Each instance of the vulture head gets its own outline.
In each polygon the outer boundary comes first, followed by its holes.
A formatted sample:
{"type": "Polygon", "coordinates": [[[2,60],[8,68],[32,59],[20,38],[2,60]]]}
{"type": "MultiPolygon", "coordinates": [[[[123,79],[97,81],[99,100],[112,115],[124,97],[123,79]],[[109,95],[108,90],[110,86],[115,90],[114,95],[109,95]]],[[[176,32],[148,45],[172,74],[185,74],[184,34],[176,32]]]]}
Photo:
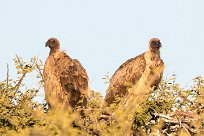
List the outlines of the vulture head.
{"type": "Polygon", "coordinates": [[[52,50],[59,49],[60,47],[60,42],[55,38],[52,38],[48,39],[48,40],[45,45],[45,47],[48,47],[52,50]]]}
{"type": "Polygon", "coordinates": [[[156,38],[152,38],[149,43],[149,46],[150,50],[159,50],[160,48],[161,46],[162,48],[162,45],[160,41],[160,39],[156,38]]]}

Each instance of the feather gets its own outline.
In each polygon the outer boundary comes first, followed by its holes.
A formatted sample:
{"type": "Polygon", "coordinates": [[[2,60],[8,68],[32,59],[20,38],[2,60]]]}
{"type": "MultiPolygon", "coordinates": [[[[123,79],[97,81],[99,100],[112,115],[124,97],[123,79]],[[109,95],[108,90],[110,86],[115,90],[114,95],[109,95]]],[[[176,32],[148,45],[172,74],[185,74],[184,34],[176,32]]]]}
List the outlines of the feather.
{"type": "Polygon", "coordinates": [[[60,51],[59,49],[55,50],[51,49],[50,54],[47,59],[44,68],[43,76],[44,74],[45,92],[45,97],[50,109],[63,108],[79,106],[86,106],[87,101],[88,89],[88,76],[85,69],[83,67],[79,61],[70,57],[64,52],[60,51]]]}
{"type": "MultiPolygon", "coordinates": [[[[143,74],[146,68],[152,61],[156,60],[160,60],[160,53],[159,49],[161,46],[160,40],[156,38],[154,38],[150,40],[149,50],[135,57],[128,60],[119,67],[111,78],[110,81],[109,88],[108,86],[107,92],[105,98],[105,102],[108,107],[111,103],[115,102],[116,104],[120,102],[121,98],[125,96],[128,92],[127,90],[135,85],[139,81],[143,74]]],[[[162,71],[160,76],[156,77],[159,79],[155,79],[154,78],[155,82],[156,87],[159,83],[160,82],[163,71],[162,71]]],[[[157,62],[159,61],[154,61],[157,62]]]]}

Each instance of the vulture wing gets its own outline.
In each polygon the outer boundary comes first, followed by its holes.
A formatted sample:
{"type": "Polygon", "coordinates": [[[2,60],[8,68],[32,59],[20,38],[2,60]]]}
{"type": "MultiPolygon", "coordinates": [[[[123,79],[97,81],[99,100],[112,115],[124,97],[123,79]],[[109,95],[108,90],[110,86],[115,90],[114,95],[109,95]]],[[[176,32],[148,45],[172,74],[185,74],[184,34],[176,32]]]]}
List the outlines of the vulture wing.
{"type": "Polygon", "coordinates": [[[69,95],[69,103],[73,108],[76,104],[77,105],[85,106],[87,102],[86,97],[87,99],[88,91],[88,76],[85,69],[83,67],[79,61],[75,59],[71,59],[67,54],[63,53],[62,54],[62,55],[58,60],[56,64],[58,67],[59,72],[60,76],[60,82],[65,94],[69,95]]]}
{"type": "Polygon", "coordinates": [[[85,106],[86,104],[86,99],[88,91],[88,76],[85,69],[82,66],[78,60],[70,58],[66,53],[59,51],[55,53],[50,55],[49,56],[46,61],[44,70],[43,75],[44,75],[45,89],[45,97],[48,104],[49,108],[63,107],[67,107],[69,106],[73,107],[77,105],[85,106]]]}
{"type": "Polygon", "coordinates": [[[107,105],[111,104],[112,102],[116,100],[116,97],[120,97],[119,98],[125,95],[127,91],[127,87],[133,87],[131,86],[137,83],[137,82],[141,77],[144,71],[146,66],[146,62],[144,57],[144,53],[140,55],[135,57],[128,60],[119,67],[112,77],[110,81],[110,84],[108,89],[107,92],[105,99],[107,105]]]}

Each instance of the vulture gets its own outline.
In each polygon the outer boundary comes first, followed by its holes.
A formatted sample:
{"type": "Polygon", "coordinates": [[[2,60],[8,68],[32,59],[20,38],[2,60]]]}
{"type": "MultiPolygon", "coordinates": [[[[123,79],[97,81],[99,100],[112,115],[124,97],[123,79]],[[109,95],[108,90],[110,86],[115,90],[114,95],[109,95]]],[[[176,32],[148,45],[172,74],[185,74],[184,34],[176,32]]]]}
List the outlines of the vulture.
{"type": "MultiPolygon", "coordinates": [[[[149,50],[135,57],[128,60],[119,67],[113,75],[110,80],[110,82],[105,98],[105,104],[106,106],[110,106],[110,104],[114,102],[116,104],[120,102],[121,98],[125,96],[128,91],[128,87],[129,88],[133,87],[133,85],[137,84],[137,83],[143,74],[147,66],[149,66],[154,60],[156,63],[160,62],[164,66],[163,61],[164,60],[160,59],[160,48],[162,45],[159,39],[157,38],[152,38],[149,42],[149,50]]],[[[155,80],[154,82],[155,84],[154,83],[155,88],[160,82],[162,77],[163,71],[163,70],[159,72],[159,75],[161,76],[156,76],[156,80],[155,78],[151,78],[155,80]]]]}
{"type": "Polygon", "coordinates": [[[86,71],[81,64],[77,59],[73,59],[66,54],[65,52],[60,50],[60,42],[55,38],[51,38],[46,42],[45,46],[50,48],[49,56],[46,60],[44,67],[43,75],[45,94],[45,98],[48,104],[49,109],[65,109],[70,108],[68,107],[74,108],[78,106],[84,107],[87,103],[88,87],[88,76],[86,71]]]}

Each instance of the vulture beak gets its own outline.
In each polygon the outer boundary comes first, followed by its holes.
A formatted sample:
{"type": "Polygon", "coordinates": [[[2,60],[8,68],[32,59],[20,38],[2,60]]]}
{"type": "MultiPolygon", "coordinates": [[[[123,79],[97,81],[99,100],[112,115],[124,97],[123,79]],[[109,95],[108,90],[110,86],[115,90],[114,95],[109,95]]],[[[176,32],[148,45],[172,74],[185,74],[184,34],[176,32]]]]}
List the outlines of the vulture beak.
{"type": "Polygon", "coordinates": [[[47,42],[46,41],[45,47],[49,47],[49,43],[47,42]]]}
{"type": "Polygon", "coordinates": [[[162,44],[160,43],[158,43],[158,47],[162,47],[162,44]]]}

